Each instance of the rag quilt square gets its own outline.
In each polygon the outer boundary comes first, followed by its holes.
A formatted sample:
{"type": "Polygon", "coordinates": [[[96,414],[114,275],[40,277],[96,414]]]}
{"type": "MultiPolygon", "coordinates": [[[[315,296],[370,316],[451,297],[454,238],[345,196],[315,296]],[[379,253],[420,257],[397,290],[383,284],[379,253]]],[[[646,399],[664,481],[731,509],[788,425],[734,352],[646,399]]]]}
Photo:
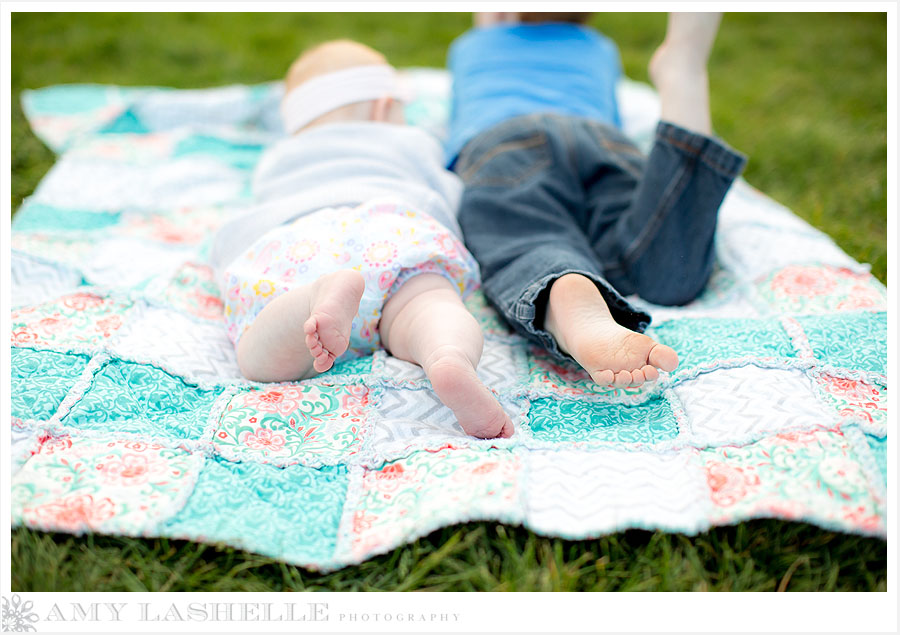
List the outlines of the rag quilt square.
{"type": "MultiPolygon", "coordinates": [[[[736,182],[721,207],[713,277],[701,297],[684,307],[661,307],[630,298],[653,315],[652,336],[678,350],[682,364],[657,382],[637,388],[599,387],[574,363],[560,362],[512,333],[477,290],[465,301],[485,331],[486,343],[478,374],[496,393],[518,429],[510,440],[469,438],[434,394],[423,370],[382,352],[346,361],[314,379],[264,385],[242,379],[222,321],[223,303],[206,258],[214,229],[252,204],[251,175],[262,150],[282,134],[276,110],[283,86],[275,83],[198,90],[82,85],[55,86],[24,93],[23,108],[35,132],[59,159],[14,217],[12,231],[11,430],[13,525],[52,531],[170,537],[228,544],[313,569],[328,570],[363,561],[446,525],[477,519],[520,524],[542,534],[578,539],[634,527],[691,533],[761,517],[802,520],[845,532],[886,537],[888,416],[885,287],[826,236],[741,179],[736,182]]],[[[450,84],[446,71],[408,68],[401,74],[414,98],[407,106],[408,120],[441,138],[446,130],[450,84]]],[[[618,88],[625,133],[648,149],[659,113],[655,94],[645,85],[623,80],[618,88]]]]}

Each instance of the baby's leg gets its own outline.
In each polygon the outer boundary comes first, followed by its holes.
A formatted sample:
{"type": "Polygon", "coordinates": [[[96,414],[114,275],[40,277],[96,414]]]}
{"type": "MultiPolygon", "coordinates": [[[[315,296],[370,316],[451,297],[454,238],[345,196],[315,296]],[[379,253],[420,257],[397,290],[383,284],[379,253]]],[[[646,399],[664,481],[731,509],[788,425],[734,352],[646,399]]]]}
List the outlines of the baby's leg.
{"type": "Polygon", "coordinates": [[[628,329],[616,323],[596,285],[592,280],[579,274],[566,274],[554,281],[550,289],[545,318],[545,327],[554,337],[562,350],[568,353],[586,370],[597,384],[623,387],[640,385],[658,378],[658,368],[669,372],[678,365],[678,356],[672,348],[658,343],[647,336],[628,329]]]}
{"type": "Polygon", "coordinates": [[[243,375],[250,380],[263,382],[299,380],[329,369],[337,357],[347,350],[352,321],[358,310],[365,284],[362,274],[353,270],[344,270],[322,276],[314,282],[284,293],[267,304],[240,338],[237,349],[237,361],[243,375]]]}
{"type": "Polygon", "coordinates": [[[385,303],[379,328],[383,345],[396,357],[422,366],[440,400],[452,410],[466,433],[480,438],[509,437],[513,432],[513,424],[489,389],[478,378],[475,369],[482,354],[483,340],[481,330],[477,322],[464,306],[457,291],[447,279],[437,274],[419,274],[408,281],[385,303]]]}
{"type": "Polygon", "coordinates": [[[653,55],[649,65],[649,74],[659,93],[661,106],[661,119],[675,124],[692,131],[707,135],[711,134],[711,125],[707,68],[707,63],[721,18],[721,13],[670,13],[665,40],[653,55]]]}

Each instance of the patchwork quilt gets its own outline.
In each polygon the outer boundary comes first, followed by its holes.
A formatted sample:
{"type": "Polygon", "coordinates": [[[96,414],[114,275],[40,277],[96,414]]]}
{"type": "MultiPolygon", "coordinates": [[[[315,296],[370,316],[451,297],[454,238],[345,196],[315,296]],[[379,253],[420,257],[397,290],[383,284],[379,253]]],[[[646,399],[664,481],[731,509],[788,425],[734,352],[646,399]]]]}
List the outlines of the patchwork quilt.
{"type": "MultiPolygon", "coordinates": [[[[179,538],[232,545],[313,569],[328,570],[356,563],[452,523],[483,519],[523,525],[541,534],[582,539],[632,527],[690,533],[760,517],[805,520],[837,531],[886,536],[886,289],[831,240],[740,179],[724,201],[717,238],[717,268],[705,293],[688,307],[666,308],[640,303],[655,317],[649,334],[679,351],[681,365],[654,384],[632,389],[598,388],[575,365],[558,362],[510,332],[477,291],[467,302],[487,334],[479,375],[498,395],[518,428],[511,440],[479,440],[466,436],[434,394],[420,368],[381,353],[343,363],[317,378],[297,383],[259,384],[242,379],[222,323],[222,302],[206,258],[213,230],[251,204],[250,176],[262,149],[281,134],[276,108],[282,87],[275,83],[194,90],[83,85],[55,86],[25,93],[22,106],[36,134],[59,155],[56,163],[14,217],[12,237],[11,430],[13,524],[44,530],[179,538]]],[[[407,107],[408,120],[441,136],[446,122],[449,79],[437,69],[405,69],[404,76],[416,98],[407,107]]],[[[619,87],[626,133],[647,148],[659,113],[655,95],[647,86],[625,80],[619,87]]]]}

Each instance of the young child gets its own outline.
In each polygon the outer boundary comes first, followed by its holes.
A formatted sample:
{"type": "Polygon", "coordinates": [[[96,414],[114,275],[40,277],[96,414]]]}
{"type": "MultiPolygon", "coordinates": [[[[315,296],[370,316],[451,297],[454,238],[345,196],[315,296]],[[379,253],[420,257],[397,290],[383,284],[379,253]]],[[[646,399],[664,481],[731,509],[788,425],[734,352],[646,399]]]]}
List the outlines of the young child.
{"type": "Polygon", "coordinates": [[[511,436],[514,426],[492,393],[475,375],[483,344],[481,329],[460,298],[478,285],[478,266],[460,242],[455,214],[462,186],[457,176],[443,168],[440,145],[426,133],[404,123],[402,95],[393,70],[381,54],[358,43],[343,40],[325,43],[301,55],[289,69],[281,113],[290,136],[265,151],[254,176],[254,193],[258,203],[251,212],[225,225],[215,236],[211,258],[222,279],[227,329],[236,347],[238,365],[246,378],[263,382],[300,380],[328,370],[342,354],[371,354],[380,344],[396,357],[422,366],[442,402],[450,408],[467,434],[487,438],[511,436]]]}
{"type": "Polygon", "coordinates": [[[678,364],[677,352],[642,334],[651,317],[630,305],[622,296],[634,293],[656,304],[677,305],[691,301],[705,286],[713,266],[713,243],[718,209],[732,181],[739,175],[747,159],[711,137],[706,65],[721,15],[717,14],[670,14],[666,38],[651,60],[649,70],[661,100],[661,119],[650,155],[645,158],[621,131],[614,89],[621,74],[618,51],[611,41],[582,23],[589,14],[502,14],[476,15],[476,27],[455,40],[449,52],[449,65],[453,78],[453,100],[447,149],[448,163],[465,182],[459,217],[466,243],[481,266],[484,293],[516,330],[561,358],[570,355],[601,385],[636,386],[658,378],[658,369],[672,371],[678,364]]]}

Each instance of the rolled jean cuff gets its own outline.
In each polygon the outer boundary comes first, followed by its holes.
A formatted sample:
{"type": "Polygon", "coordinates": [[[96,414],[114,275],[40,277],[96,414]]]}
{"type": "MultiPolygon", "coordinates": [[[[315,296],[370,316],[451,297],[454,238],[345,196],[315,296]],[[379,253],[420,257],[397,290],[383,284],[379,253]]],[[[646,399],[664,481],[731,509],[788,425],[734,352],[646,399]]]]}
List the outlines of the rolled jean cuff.
{"type": "Polygon", "coordinates": [[[733,149],[722,140],[699,133],[690,131],[670,122],[661,121],[657,124],[656,135],[657,141],[665,143],[702,161],[712,169],[729,179],[733,179],[739,176],[747,163],[747,156],[733,149]]]}
{"type": "Polygon", "coordinates": [[[580,274],[594,281],[606,303],[614,320],[619,324],[631,330],[642,332],[649,326],[651,319],[650,315],[634,307],[600,275],[596,273],[588,258],[581,266],[571,261],[579,259],[566,256],[567,265],[555,267],[545,267],[543,275],[526,277],[527,272],[521,269],[531,269],[527,264],[520,268],[514,267],[503,272],[490,280],[485,289],[493,297],[507,320],[519,333],[532,341],[541,345],[559,360],[572,360],[570,356],[561,351],[554,337],[544,328],[538,328],[535,323],[538,311],[536,303],[554,281],[564,275],[572,273],[580,274]],[[523,289],[521,285],[505,284],[503,279],[536,280],[523,289]],[[488,286],[502,290],[493,294],[488,286]]]}

